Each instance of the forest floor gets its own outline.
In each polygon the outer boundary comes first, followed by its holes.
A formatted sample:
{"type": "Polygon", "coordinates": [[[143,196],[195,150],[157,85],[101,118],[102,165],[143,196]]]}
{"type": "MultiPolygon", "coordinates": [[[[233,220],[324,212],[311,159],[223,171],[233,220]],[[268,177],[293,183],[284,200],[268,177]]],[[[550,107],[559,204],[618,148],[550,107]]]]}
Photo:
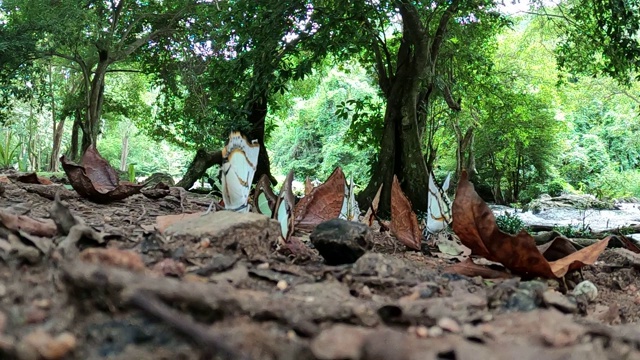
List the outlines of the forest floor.
{"type": "MultiPolygon", "coordinates": [[[[205,235],[171,236],[159,231],[158,216],[206,211],[209,199],[203,196],[184,192],[154,200],[139,194],[107,205],[95,204],[73,195],[62,200],[72,214],[100,233],[98,237],[112,253],[73,253],[60,244],[64,237],[37,238],[0,232],[0,309],[0,359],[404,359],[640,359],[640,279],[637,274],[640,262],[616,249],[607,249],[594,265],[583,268],[583,277],[597,286],[597,297],[592,300],[561,293],[564,285],[555,280],[509,278],[495,279],[472,278],[444,271],[457,259],[436,257],[433,252],[407,250],[386,233],[374,232],[373,248],[351,265],[327,266],[313,249],[305,259],[284,256],[256,243],[256,223],[247,224],[247,233],[225,234],[222,248],[205,235]],[[23,244],[35,244],[42,253],[30,254],[9,240],[19,238],[23,244]],[[113,249],[128,250],[129,258],[113,249]]],[[[18,184],[5,184],[0,201],[0,211],[36,218],[47,218],[54,201],[18,184]]],[[[93,248],[101,241],[88,242],[82,247],[93,248]]],[[[570,289],[579,280],[567,282],[570,289]]]]}

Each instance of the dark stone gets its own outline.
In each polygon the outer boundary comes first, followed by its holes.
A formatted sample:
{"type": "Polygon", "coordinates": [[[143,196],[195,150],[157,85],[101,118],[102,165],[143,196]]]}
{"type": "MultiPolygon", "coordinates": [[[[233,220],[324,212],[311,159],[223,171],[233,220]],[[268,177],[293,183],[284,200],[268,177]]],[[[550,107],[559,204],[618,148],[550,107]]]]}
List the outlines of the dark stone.
{"type": "Polygon", "coordinates": [[[171,175],[164,173],[159,172],[153,174],[146,179],[144,188],[153,188],[157,185],[161,183],[169,187],[175,185],[175,182],[171,175]]]}
{"type": "Polygon", "coordinates": [[[364,224],[338,219],[333,219],[317,225],[310,237],[312,243],[324,259],[327,265],[337,265],[354,263],[359,258],[370,248],[373,240],[369,227],[364,224]]]}
{"type": "Polygon", "coordinates": [[[218,254],[214,254],[208,264],[197,270],[196,269],[196,274],[202,276],[209,276],[213,274],[225,271],[231,268],[238,261],[237,257],[230,255],[218,254]]]}

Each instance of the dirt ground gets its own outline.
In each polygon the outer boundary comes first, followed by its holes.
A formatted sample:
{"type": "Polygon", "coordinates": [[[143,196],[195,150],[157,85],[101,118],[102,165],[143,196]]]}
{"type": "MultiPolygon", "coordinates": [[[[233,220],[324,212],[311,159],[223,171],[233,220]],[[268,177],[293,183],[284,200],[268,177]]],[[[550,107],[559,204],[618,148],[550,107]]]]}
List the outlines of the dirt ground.
{"type": "MultiPolygon", "coordinates": [[[[210,199],[185,192],[155,200],[139,194],[108,205],[91,203],[78,197],[63,199],[72,213],[105,236],[105,248],[130,250],[140,255],[143,263],[109,265],[107,260],[83,261],[55,250],[32,261],[17,260],[6,247],[0,253],[0,359],[436,359],[640,359],[640,282],[637,272],[639,262],[615,249],[606,250],[595,265],[583,268],[583,276],[598,288],[595,300],[571,296],[571,289],[580,279],[577,273],[568,278],[567,296],[558,281],[538,279],[485,279],[444,272],[456,259],[440,258],[427,248],[421,252],[407,250],[386,233],[374,232],[374,247],[352,265],[327,266],[313,249],[306,258],[286,256],[276,251],[252,257],[242,239],[221,249],[209,239],[169,237],[155,229],[157,216],[205,211],[210,199]]],[[[1,210],[37,218],[48,218],[53,201],[18,184],[6,184],[0,200],[1,210]]],[[[58,245],[63,236],[49,240],[58,245]]]]}

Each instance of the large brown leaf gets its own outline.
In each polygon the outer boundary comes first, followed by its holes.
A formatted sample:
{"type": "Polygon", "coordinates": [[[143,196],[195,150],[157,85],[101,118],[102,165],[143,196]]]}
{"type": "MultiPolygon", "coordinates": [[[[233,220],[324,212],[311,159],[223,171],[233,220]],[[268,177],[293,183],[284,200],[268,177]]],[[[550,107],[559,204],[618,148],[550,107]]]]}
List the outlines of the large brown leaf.
{"type": "Polygon", "coordinates": [[[135,184],[123,181],[119,182],[115,171],[104,158],[102,158],[95,147],[91,145],[84,154],[82,160],[82,165],[78,165],[70,161],[63,155],[60,159],[63,168],[72,186],[81,196],[98,203],[106,203],[123,199],[140,192],[144,184],[135,184]]]}
{"type": "Polygon", "coordinates": [[[342,208],[344,196],[345,181],[345,177],[340,167],[337,167],[327,180],[326,182],[313,189],[310,194],[301,199],[295,207],[295,225],[298,229],[306,231],[312,230],[320,223],[338,217],[342,208]]]}
{"type": "Polygon", "coordinates": [[[505,234],[497,227],[493,213],[475,191],[473,184],[468,181],[468,174],[463,170],[459,183],[453,207],[453,230],[465,246],[469,247],[474,255],[481,256],[491,261],[499,262],[514,273],[527,276],[540,276],[548,278],[556,278],[564,276],[568,271],[578,269],[585,265],[592,264],[606,247],[610,237],[550,263],[536,247],[534,238],[524,230],[516,235],[505,234]]]}
{"type": "Polygon", "coordinates": [[[416,214],[414,213],[410,202],[403,192],[396,176],[394,175],[391,193],[391,218],[390,229],[392,233],[400,242],[408,247],[420,251],[422,238],[422,233],[420,229],[416,214]]]}

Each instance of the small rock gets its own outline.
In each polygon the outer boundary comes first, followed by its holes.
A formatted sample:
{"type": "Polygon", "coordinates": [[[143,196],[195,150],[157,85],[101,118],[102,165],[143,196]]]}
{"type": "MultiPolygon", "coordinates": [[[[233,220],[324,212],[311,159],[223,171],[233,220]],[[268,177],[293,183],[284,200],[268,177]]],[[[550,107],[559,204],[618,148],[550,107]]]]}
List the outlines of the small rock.
{"type": "Polygon", "coordinates": [[[210,262],[195,272],[198,275],[203,276],[207,276],[227,270],[234,266],[238,259],[234,256],[230,255],[218,254],[214,254],[211,258],[210,262]]]}
{"type": "Polygon", "coordinates": [[[429,328],[428,335],[430,337],[439,337],[443,335],[444,333],[443,329],[441,327],[437,326],[432,326],[434,327],[429,328]]]}
{"type": "Polygon", "coordinates": [[[44,322],[47,318],[48,314],[46,311],[36,307],[31,307],[26,311],[25,316],[25,322],[28,324],[35,324],[44,322]]]}
{"type": "Polygon", "coordinates": [[[568,298],[560,293],[556,291],[551,289],[544,292],[543,295],[543,299],[544,303],[548,306],[552,306],[563,312],[568,313],[574,313],[578,312],[578,308],[577,303],[568,298]]]}
{"type": "Polygon", "coordinates": [[[321,332],[311,343],[310,348],[316,358],[324,360],[335,359],[345,359],[356,360],[361,358],[362,347],[368,335],[372,334],[374,330],[366,328],[339,324],[321,332]]]}
{"type": "Polygon", "coordinates": [[[0,283],[0,298],[4,297],[6,295],[7,291],[6,286],[4,284],[0,283]]]}
{"type": "Polygon", "coordinates": [[[155,264],[152,269],[153,272],[163,276],[168,276],[181,278],[185,274],[186,270],[185,265],[181,262],[176,261],[170,258],[166,258],[161,261],[155,264]]]}
{"type": "Polygon", "coordinates": [[[288,286],[287,282],[284,280],[280,280],[279,282],[278,280],[276,287],[280,290],[282,291],[286,289],[288,286]]]}
{"type": "Polygon", "coordinates": [[[462,330],[458,322],[451,318],[447,317],[442,317],[444,318],[439,319],[437,323],[438,326],[444,330],[445,330],[452,333],[458,333],[462,330]]]}
{"type": "Polygon", "coordinates": [[[425,326],[418,326],[415,328],[415,332],[418,337],[425,338],[429,336],[429,331],[427,327],[425,326]]]}
{"type": "Polygon", "coordinates": [[[583,296],[590,302],[594,301],[598,295],[598,290],[596,286],[592,282],[585,280],[576,285],[572,292],[575,297],[583,296]]]}
{"type": "Polygon", "coordinates": [[[38,329],[24,337],[16,347],[16,351],[19,359],[37,359],[41,358],[47,360],[55,360],[65,358],[76,347],[77,343],[75,336],[70,333],[63,333],[54,338],[48,333],[43,330],[38,329]]]}
{"type": "Polygon", "coordinates": [[[145,180],[145,184],[143,188],[147,189],[148,188],[152,188],[156,186],[157,184],[162,183],[169,186],[174,186],[175,184],[175,180],[173,179],[171,175],[164,173],[160,172],[156,172],[158,173],[154,173],[145,180]]]}
{"type": "Polygon", "coordinates": [[[206,237],[210,239],[212,248],[218,252],[223,253],[230,250],[239,249],[250,259],[267,257],[271,255],[276,243],[281,235],[281,228],[278,221],[256,213],[239,213],[231,211],[216,211],[216,212],[190,218],[172,224],[165,230],[165,234],[170,235],[177,241],[197,241],[206,237]]]}
{"type": "Polygon", "coordinates": [[[369,227],[364,224],[338,219],[333,219],[317,225],[310,237],[312,243],[325,260],[326,264],[333,265],[351,264],[360,258],[366,251],[370,249],[373,239],[369,227]]]}

